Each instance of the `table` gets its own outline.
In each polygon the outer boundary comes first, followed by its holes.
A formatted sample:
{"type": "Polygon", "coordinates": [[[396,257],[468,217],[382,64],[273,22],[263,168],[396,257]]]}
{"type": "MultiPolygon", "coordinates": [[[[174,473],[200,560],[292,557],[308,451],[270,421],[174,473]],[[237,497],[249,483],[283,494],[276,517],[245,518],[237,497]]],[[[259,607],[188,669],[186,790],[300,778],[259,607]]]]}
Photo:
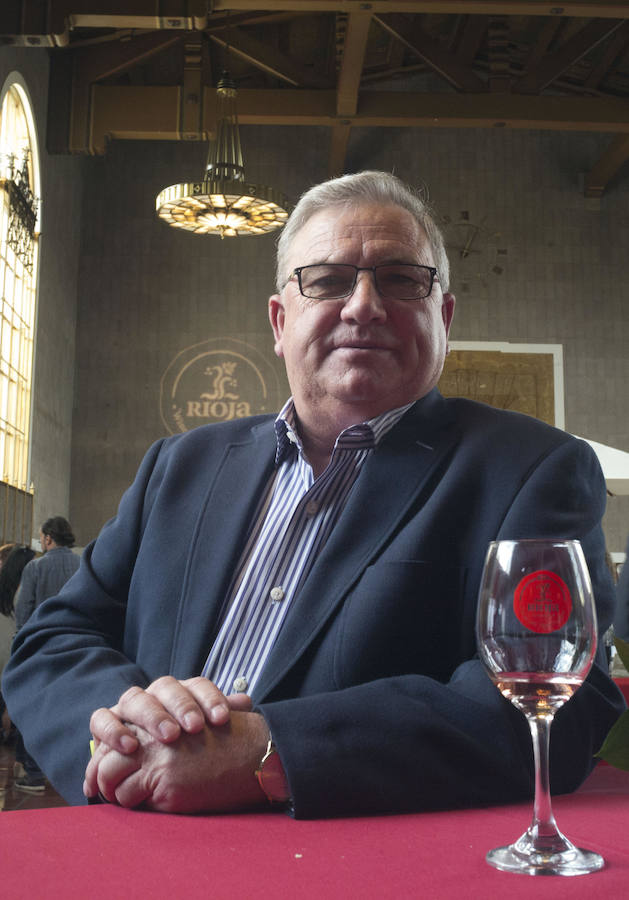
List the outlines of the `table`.
{"type": "Polygon", "coordinates": [[[608,863],[603,871],[585,876],[541,878],[498,872],[484,862],[486,850],[519,837],[530,822],[530,804],[412,815],[297,822],[283,813],[208,816],[179,816],[127,810],[109,805],[18,811],[0,817],[0,880],[3,896],[17,900],[37,898],[75,900],[116,900],[120,898],[162,900],[282,900],[293,897],[306,900],[353,900],[421,898],[437,900],[507,896],[511,899],[625,897],[629,883],[629,774],[601,765],[577,793],[554,798],[554,809],[560,828],[576,843],[602,853],[608,863]]]}

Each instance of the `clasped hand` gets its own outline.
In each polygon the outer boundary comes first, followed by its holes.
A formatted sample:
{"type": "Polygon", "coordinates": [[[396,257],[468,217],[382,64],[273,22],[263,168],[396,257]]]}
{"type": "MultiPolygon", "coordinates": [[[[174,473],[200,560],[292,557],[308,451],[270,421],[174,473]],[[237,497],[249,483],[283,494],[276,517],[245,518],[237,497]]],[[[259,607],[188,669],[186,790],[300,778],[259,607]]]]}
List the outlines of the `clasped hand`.
{"type": "Polygon", "coordinates": [[[142,806],[148,809],[167,812],[225,811],[256,807],[266,801],[254,774],[268,740],[268,729],[262,716],[251,711],[251,698],[243,694],[225,695],[206,678],[196,677],[183,681],[167,676],[155,681],[145,689],[134,687],[128,689],[114,707],[97,709],[91,716],[90,725],[96,748],[86,770],[83,791],[88,798],[100,792],[109,801],[128,807],[142,806]]]}

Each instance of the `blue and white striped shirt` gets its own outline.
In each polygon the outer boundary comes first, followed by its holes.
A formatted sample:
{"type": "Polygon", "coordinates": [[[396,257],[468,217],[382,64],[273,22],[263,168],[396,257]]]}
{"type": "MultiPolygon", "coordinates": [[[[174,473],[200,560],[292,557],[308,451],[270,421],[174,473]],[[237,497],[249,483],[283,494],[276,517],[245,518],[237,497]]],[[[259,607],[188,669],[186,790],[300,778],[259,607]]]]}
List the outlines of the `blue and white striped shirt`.
{"type": "Polygon", "coordinates": [[[338,436],[328,467],[315,480],[312,468],[305,458],[295,425],[295,410],[291,397],[275,421],[277,445],[275,473],[261,501],[229,594],[226,612],[202,672],[224,692],[251,692],[257,681],[291,604],[338,519],[365,461],[382,438],[413,404],[389,411],[367,422],[349,427],[338,436]]]}

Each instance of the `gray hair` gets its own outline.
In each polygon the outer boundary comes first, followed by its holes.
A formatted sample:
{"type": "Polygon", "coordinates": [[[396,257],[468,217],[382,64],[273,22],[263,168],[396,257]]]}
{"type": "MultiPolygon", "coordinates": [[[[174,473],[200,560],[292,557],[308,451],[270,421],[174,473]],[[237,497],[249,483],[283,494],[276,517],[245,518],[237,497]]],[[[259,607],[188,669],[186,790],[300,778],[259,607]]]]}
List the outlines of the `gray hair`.
{"type": "Polygon", "coordinates": [[[443,292],[449,289],[449,263],[442,233],[427,202],[419,194],[393,174],[379,171],[364,171],[359,173],[334,178],[314,186],[302,195],[281,232],[277,244],[277,260],[276,279],[278,292],[282,290],[288,274],[285,270],[287,256],[292,242],[297,234],[316,213],[333,206],[369,204],[395,205],[407,210],[426,232],[432,251],[443,292]]]}

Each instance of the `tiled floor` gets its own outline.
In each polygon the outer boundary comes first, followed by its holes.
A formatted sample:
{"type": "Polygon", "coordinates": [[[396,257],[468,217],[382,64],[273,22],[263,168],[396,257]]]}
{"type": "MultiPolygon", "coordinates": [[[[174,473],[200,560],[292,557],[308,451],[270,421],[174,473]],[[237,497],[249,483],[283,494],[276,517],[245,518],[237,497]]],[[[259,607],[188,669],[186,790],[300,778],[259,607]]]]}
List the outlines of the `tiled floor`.
{"type": "Polygon", "coordinates": [[[66,802],[52,788],[48,783],[44,792],[34,794],[18,790],[14,786],[14,766],[15,760],[13,744],[0,743],[0,811],[9,811],[61,806],[67,806],[66,802]]]}

